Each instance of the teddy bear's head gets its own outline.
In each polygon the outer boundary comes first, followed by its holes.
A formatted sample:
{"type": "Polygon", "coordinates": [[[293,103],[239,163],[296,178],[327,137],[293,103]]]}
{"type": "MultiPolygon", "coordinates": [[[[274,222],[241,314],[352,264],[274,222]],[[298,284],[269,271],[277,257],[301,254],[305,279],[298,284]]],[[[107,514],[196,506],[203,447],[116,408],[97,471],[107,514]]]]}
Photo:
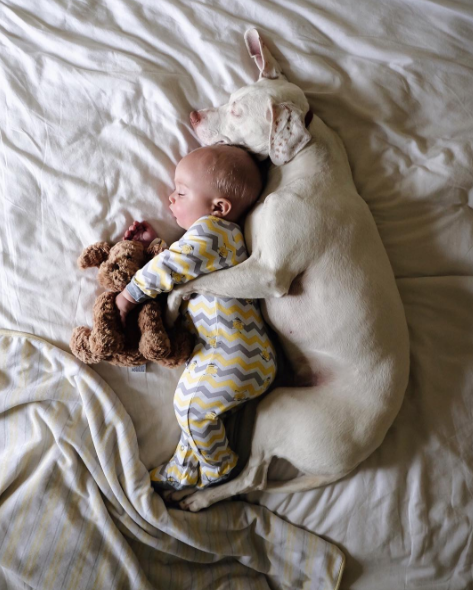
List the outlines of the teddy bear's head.
{"type": "Polygon", "coordinates": [[[85,249],[78,260],[78,266],[83,269],[93,266],[99,267],[98,277],[98,281],[101,286],[112,291],[117,292],[122,291],[130,281],[135,274],[147,261],[146,252],[140,242],[135,241],[123,240],[112,246],[105,242],[100,242],[92,245],[85,249]]]}

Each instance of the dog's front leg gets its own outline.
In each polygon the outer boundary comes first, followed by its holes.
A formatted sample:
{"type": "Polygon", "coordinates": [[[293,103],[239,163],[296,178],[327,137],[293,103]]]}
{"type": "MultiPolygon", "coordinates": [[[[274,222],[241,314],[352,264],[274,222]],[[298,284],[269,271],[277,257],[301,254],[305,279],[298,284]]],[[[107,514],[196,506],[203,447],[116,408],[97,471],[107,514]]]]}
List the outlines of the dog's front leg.
{"type": "Polygon", "coordinates": [[[223,297],[232,297],[244,299],[260,299],[284,296],[288,291],[293,278],[288,272],[273,270],[252,255],[252,256],[242,263],[236,266],[206,275],[202,275],[198,278],[176,288],[169,294],[167,302],[168,307],[166,317],[166,324],[172,325],[177,317],[182,299],[193,293],[205,294],[223,297]]]}

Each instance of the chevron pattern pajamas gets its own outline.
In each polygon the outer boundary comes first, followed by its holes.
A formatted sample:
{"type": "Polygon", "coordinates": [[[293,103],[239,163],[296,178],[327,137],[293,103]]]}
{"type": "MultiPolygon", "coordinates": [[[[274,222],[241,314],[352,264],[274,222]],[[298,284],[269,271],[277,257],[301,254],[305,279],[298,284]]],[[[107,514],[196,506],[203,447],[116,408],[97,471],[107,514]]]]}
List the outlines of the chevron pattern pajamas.
{"type": "MultiPolygon", "coordinates": [[[[262,395],[273,382],[276,372],[276,360],[275,351],[266,330],[257,301],[231,298],[219,298],[207,295],[195,295],[187,302],[187,316],[197,336],[197,343],[177,386],[174,399],[174,408],[181,431],[181,437],[175,453],[169,462],[151,471],[151,479],[156,487],[179,489],[190,487],[202,488],[226,480],[237,463],[238,457],[229,447],[221,415],[248,400],[262,395]]],[[[175,284],[181,284],[204,274],[237,265],[248,258],[241,229],[237,224],[212,216],[205,216],[196,221],[178,242],[156,257],[137,273],[127,288],[136,301],[141,301],[172,289],[175,284]]]]}

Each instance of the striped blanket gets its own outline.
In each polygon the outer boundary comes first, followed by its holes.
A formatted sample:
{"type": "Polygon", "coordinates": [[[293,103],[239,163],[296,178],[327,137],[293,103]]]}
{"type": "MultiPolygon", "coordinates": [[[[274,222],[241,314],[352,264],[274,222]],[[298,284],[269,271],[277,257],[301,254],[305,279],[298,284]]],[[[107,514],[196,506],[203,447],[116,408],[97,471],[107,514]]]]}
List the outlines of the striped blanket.
{"type": "Polygon", "coordinates": [[[345,562],[343,555],[336,547],[312,534],[287,523],[264,508],[240,502],[225,502],[197,514],[167,509],[159,496],[152,491],[148,471],[140,460],[134,427],[119,399],[106,383],[93,371],[63,351],[36,337],[23,333],[0,330],[0,569],[0,588],[54,590],[150,589],[154,588],[199,590],[250,589],[337,589],[345,562]]]}

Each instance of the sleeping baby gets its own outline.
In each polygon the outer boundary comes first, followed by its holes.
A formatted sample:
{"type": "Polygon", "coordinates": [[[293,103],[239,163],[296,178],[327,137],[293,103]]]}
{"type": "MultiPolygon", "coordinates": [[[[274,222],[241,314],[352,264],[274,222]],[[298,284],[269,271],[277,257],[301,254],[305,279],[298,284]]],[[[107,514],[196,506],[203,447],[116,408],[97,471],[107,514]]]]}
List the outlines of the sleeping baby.
{"type": "MultiPolygon", "coordinates": [[[[221,415],[248,400],[263,394],[273,382],[276,372],[276,355],[264,325],[257,301],[204,295],[196,295],[185,303],[187,317],[197,338],[197,343],[180,379],[174,397],[174,409],[181,431],[180,441],[173,456],[169,462],[150,471],[154,489],[182,490],[188,488],[202,488],[224,481],[236,465],[238,457],[229,447],[221,415]]],[[[218,145],[195,150],[181,160],[175,169],[175,189],[169,198],[171,210],[179,226],[186,230],[182,238],[143,267],[115,300],[123,321],[130,310],[144,301],[200,275],[237,265],[248,258],[242,232],[237,222],[258,197],[262,187],[261,175],[252,157],[242,149],[232,146],[218,145]]],[[[134,222],[123,238],[141,241],[146,248],[157,235],[147,222],[134,222]]]]}

